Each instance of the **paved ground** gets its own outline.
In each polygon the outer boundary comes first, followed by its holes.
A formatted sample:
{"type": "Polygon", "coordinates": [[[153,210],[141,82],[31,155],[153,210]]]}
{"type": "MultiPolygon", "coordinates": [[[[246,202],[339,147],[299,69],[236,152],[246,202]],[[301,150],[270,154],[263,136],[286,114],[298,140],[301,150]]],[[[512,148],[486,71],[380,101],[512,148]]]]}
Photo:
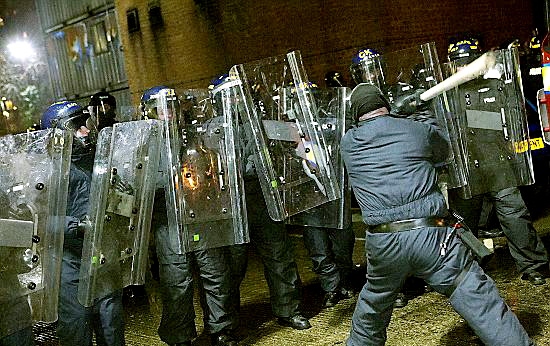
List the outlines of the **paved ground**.
{"type": "MultiPolygon", "coordinates": [[[[247,274],[242,289],[242,327],[239,331],[240,345],[256,345],[299,346],[344,345],[348,334],[356,299],[347,300],[330,309],[321,310],[321,298],[320,287],[316,277],[311,271],[311,266],[299,234],[293,236],[296,248],[296,256],[304,286],[303,312],[310,318],[313,328],[301,332],[279,326],[271,315],[267,287],[258,258],[252,252],[247,274]]],[[[446,346],[455,345],[459,346],[482,345],[463,320],[452,309],[443,296],[433,292],[423,293],[421,285],[412,285],[410,303],[404,308],[395,310],[388,331],[388,346],[424,346],[437,345],[446,346]]],[[[539,346],[550,345],[550,279],[547,285],[535,287],[520,279],[508,251],[505,238],[496,238],[496,254],[487,267],[487,272],[495,279],[502,295],[516,313],[528,332],[539,346]]],[[[160,317],[161,307],[155,281],[147,283],[148,298],[126,303],[127,323],[126,334],[128,346],[144,345],[148,346],[165,345],[159,339],[156,332],[160,317]]],[[[539,203],[531,208],[538,231],[546,245],[550,250],[550,208],[539,203]]],[[[357,230],[358,237],[353,258],[358,267],[356,279],[361,283],[364,278],[363,266],[364,262],[363,241],[361,237],[362,224],[358,222],[353,224],[357,230]]],[[[37,345],[57,345],[50,326],[38,325],[37,345]]],[[[202,332],[201,311],[196,301],[198,333],[202,332]]],[[[200,335],[192,345],[209,345],[207,337],[200,335]]]]}

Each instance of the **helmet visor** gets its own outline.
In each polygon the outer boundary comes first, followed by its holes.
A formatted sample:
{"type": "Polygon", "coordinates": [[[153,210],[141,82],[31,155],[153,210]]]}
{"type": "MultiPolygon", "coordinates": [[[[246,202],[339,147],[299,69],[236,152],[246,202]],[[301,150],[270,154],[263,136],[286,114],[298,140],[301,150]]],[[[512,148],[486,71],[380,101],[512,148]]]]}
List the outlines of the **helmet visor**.
{"type": "Polygon", "coordinates": [[[82,111],[73,114],[67,117],[61,118],[56,120],[57,122],[56,127],[64,129],[74,133],[80,129],[83,126],[87,127],[87,122],[91,115],[87,112],[82,112],[82,111]]]}
{"type": "Polygon", "coordinates": [[[350,66],[350,72],[354,81],[358,84],[363,83],[373,84],[382,89],[385,84],[385,79],[382,60],[381,61],[381,57],[375,57],[363,60],[350,66]]]}

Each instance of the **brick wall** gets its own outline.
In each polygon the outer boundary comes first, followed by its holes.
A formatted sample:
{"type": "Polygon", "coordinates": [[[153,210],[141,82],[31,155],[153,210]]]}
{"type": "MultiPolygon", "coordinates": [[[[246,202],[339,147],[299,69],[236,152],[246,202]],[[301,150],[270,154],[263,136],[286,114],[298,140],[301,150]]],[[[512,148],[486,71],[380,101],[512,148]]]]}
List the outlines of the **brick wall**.
{"type": "Polygon", "coordinates": [[[192,0],[168,1],[155,2],[160,5],[163,25],[152,26],[148,14],[150,5],[156,3],[145,0],[115,0],[123,45],[130,88],[134,102],[139,102],[139,97],[145,89],[157,85],[191,88],[198,87],[206,87],[205,82],[225,68],[224,55],[219,53],[218,45],[220,41],[214,28],[192,0]],[[129,33],[127,27],[127,10],[137,9],[140,23],[140,31],[129,33]]]}
{"type": "Polygon", "coordinates": [[[146,87],[162,84],[177,87],[206,87],[213,76],[226,72],[233,65],[283,53],[296,49],[301,51],[310,79],[321,83],[326,70],[338,70],[349,81],[348,67],[354,52],[361,47],[369,47],[384,53],[431,41],[435,41],[441,59],[445,59],[446,48],[449,37],[466,32],[479,34],[486,48],[497,46],[513,38],[527,40],[536,20],[544,9],[541,1],[532,0],[308,0],[116,0],[115,4],[119,18],[130,85],[135,101],[146,87]],[[127,32],[126,10],[138,8],[141,31],[132,33],[127,32]],[[148,8],[152,3],[160,6],[164,24],[156,28],[151,27],[148,17],[148,8]]]}

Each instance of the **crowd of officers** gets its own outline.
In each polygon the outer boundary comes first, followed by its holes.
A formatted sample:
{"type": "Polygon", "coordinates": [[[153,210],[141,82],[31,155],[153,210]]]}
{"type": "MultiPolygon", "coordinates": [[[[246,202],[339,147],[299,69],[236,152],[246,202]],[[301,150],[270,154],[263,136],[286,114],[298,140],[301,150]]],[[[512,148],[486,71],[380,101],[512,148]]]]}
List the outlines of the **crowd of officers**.
{"type": "MultiPolygon", "coordinates": [[[[357,299],[348,345],[384,345],[393,307],[404,305],[402,291],[408,277],[420,277],[432,289],[447,296],[453,308],[463,317],[486,345],[533,345],[519,321],[500,296],[493,282],[457,237],[449,238],[453,225],[447,221],[449,210],[442,194],[437,187],[436,164],[445,160],[449,143],[429,114],[429,107],[418,106],[413,112],[400,113],[400,109],[393,109],[384,92],[367,80],[354,76],[355,87],[350,96],[351,114],[355,123],[342,140],[341,149],[353,191],[368,228],[366,235],[367,277],[357,299]],[[377,165],[390,151],[392,158],[390,168],[377,165]],[[420,159],[410,160],[411,146],[420,159]],[[441,255],[440,244],[445,244],[445,254],[441,255]],[[405,163],[419,167],[400,167],[405,163]]],[[[194,278],[198,276],[205,333],[210,335],[212,345],[238,345],[236,332],[239,327],[240,286],[246,274],[249,246],[253,246],[261,258],[269,290],[272,313],[280,324],[299,330],[311,328],[310,320],[301,311],[302,285],[293,253],[292,243],[284,222],[274,221],[269,217],[257,173],[253,166],[248,166],[244,173],[246,203],[251,243],[180,253],[170,241],[164,189],[168,181],[167,172],[160,171],[156,187],[152,221],[153,245],[158,272],[163,309],[158,334],[167,345],[189,345],[197,335],[193,302],[194,278]]],[[[90,134],[89,119],[95,119],[94,126],[98,131],[117,122],[116,99],[107,92],[92,95],[87,108],[68,102],[55,103],[43,114],[41,129],[53,127],[67,119],[76,124],[71,162],[67,212],[68,218],[63,253],[57,334],[62,346],[91,345],[94,334],[97,345],[125,345],[124,332],[123,291],[118,291],[94,302],[92,307],[84,307],[78,302],[77,295],[83,236],[78,224],[89,210],[89,196],[94,158],[93,142],[85,140],[90,134]]],[[[532,224],[531,217],[517,187],[512,187],[465,200],[450,190],[449,207],[465,217],[465,223],[476,229],[483,199],[492,203],[521,278],[535,285],[544,284],[548,268],[548,255],[532,224]]],[[[341,230],[315,227],[303,227],[303,239],[324,293],[322,307],[328,308],[354,296],[352,285],[354,236],[351,226],[341,230]]],[[[478,40],[469,37],[451,44],[449,59],[469,63],[481,54],[478,40]]],[[[156,111],[156,94],[168,87],[158,86],[145,91],[141,99],[142,117],[163,119],[156,111]]],[[[0,345],[33,345],[32,332],[26,328],[0,340],[0,345]]],[[[326,75],[327,87],[344,86],[339,73],[331,72],[326,75]]],[[[246,161],[254,152],[243,152],[242,157],[246,161]]],[[[161,152],[161,166],[166,154],[161,152]]]]}

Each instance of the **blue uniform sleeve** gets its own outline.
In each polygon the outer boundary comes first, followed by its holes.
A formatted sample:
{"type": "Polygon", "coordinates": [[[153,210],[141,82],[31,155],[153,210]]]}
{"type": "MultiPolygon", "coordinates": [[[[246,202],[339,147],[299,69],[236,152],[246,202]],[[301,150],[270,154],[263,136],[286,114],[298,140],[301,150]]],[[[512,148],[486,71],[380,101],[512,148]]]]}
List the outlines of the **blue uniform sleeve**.
{"type": "Polygon", "coordinates": [[[419,111],[413,115],[414,120],[426,124],[429,128],[429,138],[428,138],[432,151],[435,165],[439,164],[444,163],[447,159],[449,155],[450,143],[447,133],[440,127],[438,122],[436,118],[429,108],[424,110],[419,111]]]}
{"type": "Polygon", "coordinates": [[[429,127],[429,131],[428,140],[432,149],[433,161],[436,165],[444,163],[448,158],[450,146],[450,142],[447,133],[440,127],[436,118],[429,108],[421,111],[420,110],[406,118],[425,124],[429,127]]]}
{"type": "Polygon", "coordinates": [[[450,144],[447,134],[436,124],[430,126],[429,137],[429,141],[431,145],[435,164],[439,164],[445,162],[448,158],[449,154],[450,144]]]}

